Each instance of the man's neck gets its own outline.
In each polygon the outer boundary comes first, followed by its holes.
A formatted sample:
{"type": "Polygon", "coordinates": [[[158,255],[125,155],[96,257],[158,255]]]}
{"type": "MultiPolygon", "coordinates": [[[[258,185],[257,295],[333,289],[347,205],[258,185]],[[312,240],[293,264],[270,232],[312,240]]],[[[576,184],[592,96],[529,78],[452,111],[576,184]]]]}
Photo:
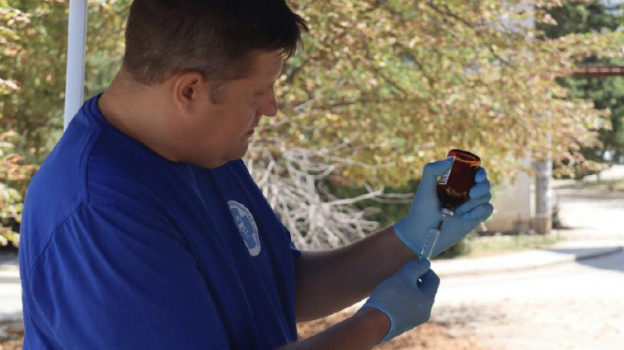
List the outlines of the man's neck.
{"type": "Polygon", "coordinates": [[[103,93],[98,102],[98,106],[104,118],[123,134],[143,144],[154,152],[171,161],[176,161],[175,153],[166,131],[166,114],[169,113],[161,93],[157,87],[143,86],[131,80],[122,70],[115,77],[107,90],[103,93]]]}

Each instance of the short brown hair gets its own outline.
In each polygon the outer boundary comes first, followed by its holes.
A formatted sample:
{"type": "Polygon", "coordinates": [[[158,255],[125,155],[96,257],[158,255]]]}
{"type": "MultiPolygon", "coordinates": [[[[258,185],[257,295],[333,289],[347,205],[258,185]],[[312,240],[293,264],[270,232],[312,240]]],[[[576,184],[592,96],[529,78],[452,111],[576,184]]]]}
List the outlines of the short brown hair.
{"type": "Polygon", "coordinates": [[[248,74],[249,64],[252,52],[258,50],[276,51],[281,49],[287,57],[293,55],[301,38],[301,31],[308,31],[305,21],[291,10],[284,0],[134,0],[131,6],[126,31],[126,51],[124,57],[124,67],[134,80],[147,85],[161,82],[172,75],[185,70],[194,70],[200,72],[209,79],[224,81],[242,78],[248,74]]]}

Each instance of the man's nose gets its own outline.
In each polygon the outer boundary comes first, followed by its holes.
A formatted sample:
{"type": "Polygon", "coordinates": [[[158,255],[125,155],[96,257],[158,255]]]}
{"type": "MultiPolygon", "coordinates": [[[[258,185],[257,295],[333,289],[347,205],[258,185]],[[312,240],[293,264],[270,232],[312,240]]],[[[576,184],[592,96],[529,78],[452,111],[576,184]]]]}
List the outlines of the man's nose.
{"type": "Polygon", "coordinates": [[[278,107],[276,99],[274,93],[271,93],[264,102],[260,111],[261,115],[267,116],[271,117],[276,115],[278,111],[278,107]]]}

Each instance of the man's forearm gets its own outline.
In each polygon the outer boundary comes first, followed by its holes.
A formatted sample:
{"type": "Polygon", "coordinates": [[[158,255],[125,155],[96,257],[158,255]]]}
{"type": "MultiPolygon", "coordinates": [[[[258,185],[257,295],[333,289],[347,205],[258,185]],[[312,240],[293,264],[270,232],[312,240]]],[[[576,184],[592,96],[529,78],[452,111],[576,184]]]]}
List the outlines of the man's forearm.
{"type": "Polygon", "coordinates": [[[399,270],[407,262],[418,257],[403,244],[393,231],[392,226],[381,231],[362,240],[343,248],[324,252],[304,252],[296,266],[296,289],[297,317],[298,321],[310,320],[326,316],[351,305],[367,297],[378,284],[399,270]]]}
{"type": "Polygon", "coordinates": [[[320,349],[327,350],[338,349],[342,350],[344,349],[357,350],[370,349],[380,342],[388,332],[390,328],[390,320],[384,313],[374,308],[367,307],[359,311],[351,317],[310,338],[279,348],[279,350],[305,350],[320,349]]]}

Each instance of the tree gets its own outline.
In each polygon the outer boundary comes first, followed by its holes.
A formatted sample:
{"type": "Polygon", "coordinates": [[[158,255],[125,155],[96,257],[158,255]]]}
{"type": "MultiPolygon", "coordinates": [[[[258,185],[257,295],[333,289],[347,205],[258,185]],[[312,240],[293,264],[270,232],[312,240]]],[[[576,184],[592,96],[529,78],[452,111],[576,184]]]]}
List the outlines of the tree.
{"type": "MultiPolygon", "coordinates": [[[[19,46],[19,54],[6,59],[6,63],[20,89],[3,98],[3,123],[8,127],[17,129],[20,137],[17,146],[21,154],[29,161],[35,164],[39,164],[55,144],[62,133],[67,47],[68,0],[18,0],[11,2],[13,7],[29,17],[29,25],[21,30],[19,36],[12,39],[12,43],[19,46]]],[[[119,11],[124,11],[131,1],[108,0],[89,4],[87,68],[85,74],[85,95],[101,90],[110,79],[115,70],[106,69],[110,61],[118,62],[123,50],[122,36],[124,17],[119,11]]]]}
{"type": "MultiPolygon", "coordinates": [[[[562,4],[555,0],[517,0],[504,2],[492,0],[409,1],[403,0],[287,0],[308,22],[312,32],[304,37],[304,49],[286,63],[276,90],[281,114],[267,122],[246,161],[267,164],[276,159],[279,178],[297,178],[289,169],[289,155],[328,165],[325,180],[346,184],[368,184],[377,189],[387,186],[399,187],[420,176],[420,171],[426,162],[444,157],[449,148],[465,148],[483,156],[484,164],[495,178],[512,174],[528,151],[538,157],[551,151],[557,161],[583,161],[581,147],[593,145],[597,140],[596,130],[608,125],[605,113],[595,109],[590,101],[569,98],[568,89],[555,83],[556,78],[570,73],[576,62],[588,56],[614,57],[620,54],[621,35],[588,33],[536,40],[541,33],[531,24],[550,20],[547,10],[562,4]]],[[[61,133],[68,0],[16,0],[13,6],[30,16],[28,28],[17,38],[7,38],[20,47],[20,54],[2,63],[20,89],[3,98],[2,128],[15,131],[16,151],[30,163],[39,164],[61,133]]],[[[122,30],[130,0],[106,0],[89,4],[89,19],[86,82],[87,96],[103,89],[119,66],[123,49],[122,30]]],[[[365,220],[350,228],[372,227],[365,220]]],[[[332,201],[331,193],[320,197],[332,201]]],[[[309,189],[319,191],[317,183],[309,189]]]]}
{"type": "MultiPolygon", "coordinates": [[[[597,130],[601,144],[591,147],[584,147],[582,151],[585,157],[594,161],[603,162],[607,154],[616,159],[624,155],[624,77],[596,77],[592,78],[564,78],[559,80],[560,84],[570,90],[570,96],[574,98],[590,99],[594,102],[595,108],[610,111],[610,121],[613,129],[603,129],[597,130]]],[[[622,5],[609,5],[601,1],[594,0],[587,2],[566,2],[561,7],[550,9],[549,13],[557,24],[543,24],[539,27],[548,38],[559,38],[570,34],[581,33],[610,33],[620,30],[623,22],[622,5]]],[[[600,59],[596,57],[588,57],[582,61],[582,64],[595,65],[620,65],[624,63],[621,59],[600,59]]]]}
{"type": "Polygon", "coordinates": [[[555,39],[535,40],[539,33],[530,23],[548,20],[546,8],[557,5],[557,1],[539,1],[536,9],[531,1],[294,1],[290,2],[310,23],[311,33],[304,38],[305,50],[289,62],[281,79],[282,86],[278,92],[283,117],[272,121],[272,135],[280,135],[293,147],[326,149],[337,157],[350,160],[341,173],[350,181],[397,185],[418,177],[425,162],[443,157],[453,147],[467,148],[483,156],[485,164],[496,178],[516,170],[528,151],[539,157],[551,150],[556,160],[583,159],[579,149],[596,141],[596,135],[588,126],[606,126],[605,113],[594,109],[590,101],[567,98],[568,91],[556,83],[555,79],[570,73],[576,61],[592,54],[619,55],[620,35],[577,34],[555,39]],[[377,167],[359,167],[362,163],[377,167]]]}
{"type": "Polygon", "coordinates": [[[19,31],[28,27],[29,17],[23,12],[8,8],[6,2],[0,1],[0,41],[2,45],[0,49],[0,55],[3,59],[0,63],[0,94],[3,98],[0,103],[0,152],[0,246],[6,245],[10,241],[16,244],[17,237],[11,226],[19,222],[22,206],[21,207],[22,196],[17,187],[31,175],[31,167],[22,164],[22,157],[15,152],[16,133],[12,129],[4,127],[6,106],[5,98],[19,90],[19,84],[14,80],[12,68],[7,64],[7,58],[19,57],[21,47],[14,42],[19,38],[19,31]]]}
{"type": "MultiPolygon", "coordinates": [[[[68,1],[51,1],[19,0],[10,2],[0,0],[0,112],[0,209],[0,233],[17,241],[15,230],[19,227],[22,199],[30,178],[36,168],[47,155],[62,133],[67,33],[68,1]]],[[[118,62],[122,51],[121,35],[122,31],[123,15],[117,12],[126,9],[130,1],[109,1],[89,5],[89,12],[92,19],[89,23],[89,57],[86,88],[88,92],[102,88],[114,72],[104,69],[113,62],[118,62]]]]}

